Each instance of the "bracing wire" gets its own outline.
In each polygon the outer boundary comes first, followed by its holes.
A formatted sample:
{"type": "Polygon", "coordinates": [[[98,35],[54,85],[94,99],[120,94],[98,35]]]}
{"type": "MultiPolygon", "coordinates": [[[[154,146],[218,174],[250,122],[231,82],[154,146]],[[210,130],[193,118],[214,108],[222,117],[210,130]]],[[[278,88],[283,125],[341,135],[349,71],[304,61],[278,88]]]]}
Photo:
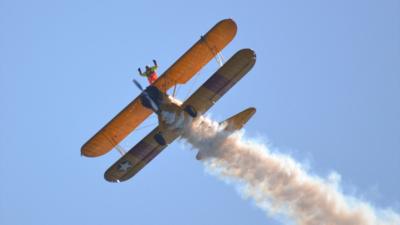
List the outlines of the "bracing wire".
{"type": "Polygon", "coordinates": [[[156,123],[152,123],[140,126],[139,128],[135,129],[135,131],[139,131],[145,129],[149,127],[154,126],[158,124],[158,122],[156,123]]]}
{"type": "Polygon", "coordinates": [[[201,75],[201,69],[195,76],[195,77],[192,84],[190,86],[185,97],[185,100],[188,98],[192,91],[194,87],[194,86],[197,82],[197,81],[201,75]]]}

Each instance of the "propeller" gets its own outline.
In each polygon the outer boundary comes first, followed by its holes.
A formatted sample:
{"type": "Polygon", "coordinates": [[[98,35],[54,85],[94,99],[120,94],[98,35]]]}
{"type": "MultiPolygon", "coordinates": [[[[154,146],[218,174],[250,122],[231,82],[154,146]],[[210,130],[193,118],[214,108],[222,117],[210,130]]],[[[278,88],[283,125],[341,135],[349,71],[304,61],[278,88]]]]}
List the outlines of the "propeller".
{"type": "Polygon", "coordinates": [[[139,82],[135,79],[133,79],[134,84],[142,91],[144,91],[143,87],[141,86],[139,82]]]}
{"type": "Polygon", "coordinates": [[[149,94],[145,91],[141,85],[137,80],[133,79],[133,83],[141,90],[143,95],[150,103],[150,105],[153,111],[157,113],[161,110],[159,108],[158,106],[153,100],[149,94]]]}

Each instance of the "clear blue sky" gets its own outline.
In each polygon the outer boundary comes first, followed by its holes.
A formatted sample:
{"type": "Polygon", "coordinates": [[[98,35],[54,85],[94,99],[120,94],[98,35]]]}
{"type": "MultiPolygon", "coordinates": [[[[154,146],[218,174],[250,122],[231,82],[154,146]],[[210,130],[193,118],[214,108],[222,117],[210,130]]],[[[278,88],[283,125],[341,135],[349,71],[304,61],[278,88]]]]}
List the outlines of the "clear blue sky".
{"type": "MultiPolygon", "coordinates": [[[[104,171],[119,158],[118,153],[112,152],[103,157],[93,159],[80,157],[80,146],[139,93],[130,80],[137,76],[137,68],[157,59],[160,65],[160,71],[164,71],[203,34],[221,19],[232,18],[238,23],[238,33],[234,40],[223,52],[226,59],[242,48],[253,48],[257,54],[257,63],[253,70],[225,96],[217,104],[210,112],[214,119],[221,120],[249,106],[255,106],[259,111],[246,127],[248,136],[267,139],[283,152],[308,165],[313,173],[323,177],[333,170],[341,174],[344,192],[366,200],[380,208],[390,207],[400,211],[400,73],[400,0],[280,1],[123,1],[39,1],[0,0],[0,159],[0,224],[14,225],[111,224],[281,224],[275,219],[268,217],[249,200],[243,200],[233,187],[206,173],[201,163],[194,159],[195,153],[178,143],[173,144],[129,182],[118,184],[107,183],[103,178],[104,171]]],[[[216,70],[217,65],[213,60],[195,80],[179,90],[178,96],[183,99],[216,70]]],[[[121,146],[129,148],[150,130],[143,129],[130,136],[121,146]]],[[[154,117],[144,124],[155,123],[154,117]]]]}

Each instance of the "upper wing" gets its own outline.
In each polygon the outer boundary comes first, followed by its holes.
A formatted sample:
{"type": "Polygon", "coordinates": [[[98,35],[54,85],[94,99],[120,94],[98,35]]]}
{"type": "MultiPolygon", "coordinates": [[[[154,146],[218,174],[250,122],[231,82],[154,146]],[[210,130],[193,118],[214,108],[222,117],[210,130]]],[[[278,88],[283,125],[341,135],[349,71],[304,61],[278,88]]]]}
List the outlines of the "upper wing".
{"type": "Polygon", "coordinates": [[[255,52],[250,49],[242,49],[233,56],[216,72],[193,94],[183,103],[183,107],[190,105],[196,109],[200,114],[204,113],[238,81],[254,66],[256,59],[255,52]]]}
{"type": "MultiPolygon", "coordinates": [[[[235,22],[229,18],[221,21],[217,24],[204,36],[196,43],[166,71],[152,84],[165,92],[174,85],[186,83],[192,77],[219,52],[232,40],[236,33],[237,29],[235,22]]],[[[86,156],[93,157],[100,156],[108,152],[120,142],[141,123],[151,114],[151,111],[142,106],[138,96],[124,109],[82,146],[81,150],[81,154],[86,156]]]]}
{"type": "Polygon", "coordinates": [[[225,19],[216,24],[206,35],[202,36],[198,42],[196,43],[183,55],[167,70],[163,74],[154,84],[156,86],[161,90],[165,91],[177,84],[184,84],[190,79],[206,64],[230,42],[234,37],[236,35],[237,29],[236,23],[231,19],[225,19]]]}
{"type": "Polygon", "coordinates": [[[131,149],[122,157],[116,162],[105,172],[104,176],[107,181],[114,182],[118,182],[127,180],[133,176],[139,171],[156,156],[164,149],[167,145],[162,146],[155,142],[154,138],[153,138],[156,133],[159,132],[157,127],[131,149]]]}

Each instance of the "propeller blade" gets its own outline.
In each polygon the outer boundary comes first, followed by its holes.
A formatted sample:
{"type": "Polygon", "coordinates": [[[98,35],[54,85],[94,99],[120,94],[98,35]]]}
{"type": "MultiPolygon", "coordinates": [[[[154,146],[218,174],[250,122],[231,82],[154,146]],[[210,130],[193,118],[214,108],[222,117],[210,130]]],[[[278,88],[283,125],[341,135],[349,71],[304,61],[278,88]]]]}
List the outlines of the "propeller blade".
{"type": "Polygon", "coordinates": [[[143,88],[137,80],[133,79],[134,84],[142,91],[145,90],[143,88]]]}
{"type": "Polygon", "coordinates": [[[143,88],[137,80],[133,79],[134,84],[143,92],[142,94],[150,103],[150,105],[154,112],[158,112],[159,111],[159,107],[157,105],[149,95],[143,88]]]}

